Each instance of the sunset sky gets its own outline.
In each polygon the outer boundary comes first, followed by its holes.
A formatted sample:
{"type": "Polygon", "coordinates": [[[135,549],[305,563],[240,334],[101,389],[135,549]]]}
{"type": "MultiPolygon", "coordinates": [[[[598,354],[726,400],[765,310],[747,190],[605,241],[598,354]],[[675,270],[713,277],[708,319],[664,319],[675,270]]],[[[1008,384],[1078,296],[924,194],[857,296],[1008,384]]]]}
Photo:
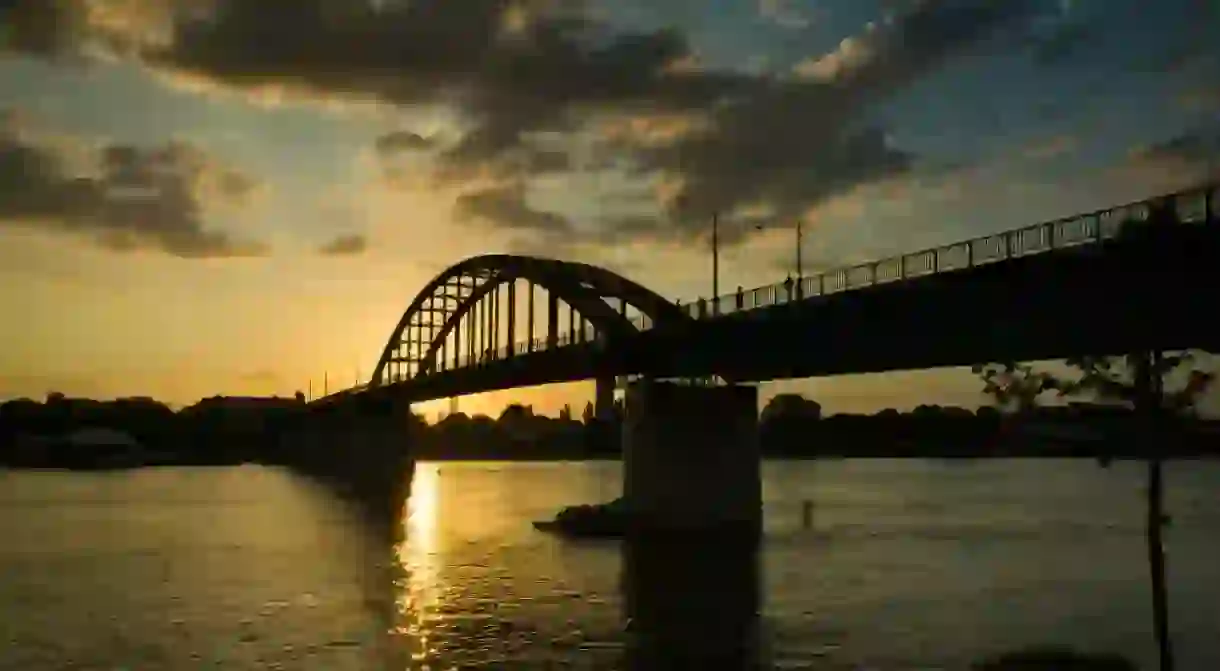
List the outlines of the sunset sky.
{"type": "MultiPolygon", "coordinates": [[[[290,394],[329,374],[332,389],[368,376],[402,311],[426,281],[461,258],[480,253],[520,252],[596,263],[684,301],[710,292],[709,213],[722,213],[721,287],[775,282],[794,270],[794,221],[804,220],[806,270],[885,256],[1201,183],[1220,163],[1220,4],[1214,0],[380,0],[15,0],[0,14],[0,397],[149,395],[182,405],[213,394],[290,394]]],[[[966,371],[933,372],[783,383],[767,389],[806,391],[831,411],[863,411],[928,402],[976,404],[979,385],[966,371]]],[[[565,403],[584,405],[591,384],[464,399],[463,410],[494,412],[510,398],[548,412],[565,403]]]]}

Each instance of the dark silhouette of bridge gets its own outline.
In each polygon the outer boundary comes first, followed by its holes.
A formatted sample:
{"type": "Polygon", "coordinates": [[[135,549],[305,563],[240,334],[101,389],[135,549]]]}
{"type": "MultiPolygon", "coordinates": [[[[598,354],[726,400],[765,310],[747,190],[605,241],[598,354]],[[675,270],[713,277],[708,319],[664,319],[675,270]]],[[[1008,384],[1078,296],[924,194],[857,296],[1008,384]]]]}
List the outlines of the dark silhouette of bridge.
{"type": "Polygon", "coordinates": [[[1220,263],[1220,227],[1216,226],[1220,186],[1211,185],[827,272],[682,305],[608,270],[581,263],[511,255],[481,255],[458,263],[429,282],[411,302],[394,329],[369,383],[320,399],[319,404],[370,393],[413,402],[516,387],[611,377],[700,378],[715,376],[736,382],[966,365],[996,361],[1049,359],[1080,355],[1120,354],[1151,349],[1213,349],[1220,344],[1220,322],[1213,313],[1211,292],[1220,263]]]}

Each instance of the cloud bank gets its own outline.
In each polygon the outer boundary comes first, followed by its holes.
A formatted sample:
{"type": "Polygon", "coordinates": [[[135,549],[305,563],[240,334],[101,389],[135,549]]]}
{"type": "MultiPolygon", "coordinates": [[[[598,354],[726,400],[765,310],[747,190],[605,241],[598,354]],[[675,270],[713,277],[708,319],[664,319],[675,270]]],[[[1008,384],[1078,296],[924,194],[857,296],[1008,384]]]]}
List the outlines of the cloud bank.
{"type": "Polygon", "coordinates": [[[191,143],[177,141],[150,148],[115,143],[99,147],[79,147],[76,153],[23,132],[14,122],[0,127],[0,226],[24,226],[80,236],[115,251],[154,250],[183,258],[202,258],[262,255],[266,250],[260,243],[237,240],[225,233],[204,227],[202,212],[209,205],[243,205],[260,185],[251,177],[227,167],[191,143]],[[70,153],[83,155],[83,162],[70,160],[70,153]]]}
{"type": "MultiPolygon", "coordinates": [[[[839,193],[913,171],[919,157],[892,144],[885,129],[867,121],[870,107],[933,72],[998,30],[1026,21],[1036,13],[1034,1],[914,0],[842,42],[836,51],[813,56],[785,75],[762,75],[703,67],[685,35],[676,29],[624,32],[597,18],[594,2],[564,3],[542,0],[429,0],[365,2],[354,0],[212,0],[206,3],[162,0],[17,0],[5,19],[11,25],[7,49],[48,58],[68,58],[100,53],[135,60],[166,75],[238,90],[278,89],[321,98],[352,96],[403,106],[438,106],[456,113],[461,131],[454,138],[432,138],[405,131],[369,140],[378,153],[430,152],[437,178],[473,186],[455,205],[468,218],[515,230],[564,228],[568,217],[527,202],[525,184],[536,178],[593,169],[613,171],[636,179],[653,197],[651,219],[611,212],[579,230],[602,241],[704,236],[712,212],[727,214],[725,241],[738,240],[760,223],[791,222],[839,193]],[[667,132],[636,132],[665,119],[667,132]],[[731,215],[744,211],[769,214],[738,219],[731,215]],[[672,188],[653,189],[659,180],[672,188]]],[[[762,15],[800,27],[783,3],[762,2],[762,15]]]]}

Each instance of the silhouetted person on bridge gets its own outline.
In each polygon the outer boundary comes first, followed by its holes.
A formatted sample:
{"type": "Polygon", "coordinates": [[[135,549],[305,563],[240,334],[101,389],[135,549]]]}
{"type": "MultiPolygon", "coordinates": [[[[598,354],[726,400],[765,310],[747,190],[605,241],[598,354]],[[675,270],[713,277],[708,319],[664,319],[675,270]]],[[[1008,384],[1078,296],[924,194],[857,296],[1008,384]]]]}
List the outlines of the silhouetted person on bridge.
{"type": "Polygon", "coordinates": [[[790,273],[787,278],[784,282],[784,285],[787,297],[787,301],[792,301],[794,296],[794,281],[790,273]]]}
{"type": "Polygon", "coordinates": [[[697,309],[698,318],[701,319],[705,318],[706,314],[707,303],[706,299],[702,298],[698,298],[697,309]]]}
{"type": "Polygon", "coordinates": [[[736,308],[739,312],[744,309],[744,299],[743,288],[739,285],[736,291],[736,308]]]}

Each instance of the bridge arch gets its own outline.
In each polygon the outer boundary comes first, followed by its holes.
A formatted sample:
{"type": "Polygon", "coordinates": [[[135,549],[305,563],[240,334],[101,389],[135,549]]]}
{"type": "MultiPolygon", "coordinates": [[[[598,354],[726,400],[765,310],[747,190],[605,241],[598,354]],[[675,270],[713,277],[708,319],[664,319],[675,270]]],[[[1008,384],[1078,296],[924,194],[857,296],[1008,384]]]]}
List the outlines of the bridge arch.
{"type": "Polygon", "coordinates": [[[369,383],[370,387],[413,378],[485,358],[502,358],[568,342],[582,342],[598,338],[613,340],[624,337],[649,324],[661,325],[691,319],[686,313],[660,295],[613,272],[592,265],[530,256],[496,254],[472,257],[447,268],[426,284],[406,308],[385,346],[369,383]],[[536,318],[538,289],[544,294],[541,319],[536,318]],[[524,305],[520,305],[518,290],[523,283],[526,290],[524,305]],[[538,320],[543,328],[541,338],[536,328],[538,320]],[[559,314],[566,305],[566,321],[559,314]]]}

